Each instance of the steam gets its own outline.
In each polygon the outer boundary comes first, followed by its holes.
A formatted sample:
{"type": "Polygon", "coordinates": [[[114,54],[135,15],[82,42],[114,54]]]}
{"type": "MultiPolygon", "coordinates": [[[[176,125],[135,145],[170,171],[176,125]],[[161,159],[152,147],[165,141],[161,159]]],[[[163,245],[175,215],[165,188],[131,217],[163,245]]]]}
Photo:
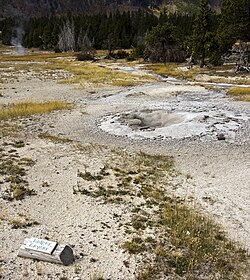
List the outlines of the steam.
{"type": "Polygon", "coordinates": [[[18,55],[24,55],[25,51],[24,47],[22,45],[22,39],[24,35],[24,31],[23,28],[19,27],[16,27],[14,31],[15,31],[15,38],[14,36],[11,40],[11,44],[16,47],[16,51],[18,55]]]}

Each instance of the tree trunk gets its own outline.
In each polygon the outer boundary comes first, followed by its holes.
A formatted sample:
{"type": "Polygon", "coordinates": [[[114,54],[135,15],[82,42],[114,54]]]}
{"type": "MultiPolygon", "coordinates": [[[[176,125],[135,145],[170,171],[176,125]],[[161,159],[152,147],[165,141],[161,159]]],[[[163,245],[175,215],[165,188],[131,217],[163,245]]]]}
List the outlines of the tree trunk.
{"type": "Polygon", "coordinates": [[[205,56],[204,51],[201,55],[200,62],[200,68],[203,68],[205,64],[205,56]]]}

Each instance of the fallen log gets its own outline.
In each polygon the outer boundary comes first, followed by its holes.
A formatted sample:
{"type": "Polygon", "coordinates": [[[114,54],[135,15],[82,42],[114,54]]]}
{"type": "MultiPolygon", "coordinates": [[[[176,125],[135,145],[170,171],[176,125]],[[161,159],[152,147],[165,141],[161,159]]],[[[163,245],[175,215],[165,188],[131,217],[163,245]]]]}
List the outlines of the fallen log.
{"type": "Polygon", "coordinates": [[[236,66],[236,72],[248,72],[249,74],[250,70],[250,66],[247,66],[240,65],[236,66]]]}
{"type": "Polygon", "coordinates": [[[74,262],[74,257],[72,248],[67,245],[58,244],[57,242],[50,241],[42,239],[32,237],[30,238],[26,238],[20,248],[18,254],[19,257],[31,258],[34,259],[50,262],[66,265],[68,265],[74,262]]]}

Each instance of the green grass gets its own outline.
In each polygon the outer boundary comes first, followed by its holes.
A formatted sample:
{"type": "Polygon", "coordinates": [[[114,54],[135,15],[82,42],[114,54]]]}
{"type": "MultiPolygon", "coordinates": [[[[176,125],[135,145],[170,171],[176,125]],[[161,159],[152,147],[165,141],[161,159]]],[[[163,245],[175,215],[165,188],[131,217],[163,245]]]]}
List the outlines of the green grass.
{"type": "Polygon", "coordinates": [[[241,101],[245,101],[250,102],[250,87],[231,87],[228,91],[228,95],[232,96],[237,100],[241,101]]]}
{"type": "Polygon", "coordinates": [[[72,105],[68,103],[59,101],[54,101],[50,102],[43,103],[25,102],[15,103],[5,106],[4,105],[0,106],[1,109],[0,114],[0,120],[4,120],[13,119],[21,117],[29,117],[33,115],[39,114],[43,114],[51,112],[57,110],[63,110],[67,109],[72,108],[72,105]]]}

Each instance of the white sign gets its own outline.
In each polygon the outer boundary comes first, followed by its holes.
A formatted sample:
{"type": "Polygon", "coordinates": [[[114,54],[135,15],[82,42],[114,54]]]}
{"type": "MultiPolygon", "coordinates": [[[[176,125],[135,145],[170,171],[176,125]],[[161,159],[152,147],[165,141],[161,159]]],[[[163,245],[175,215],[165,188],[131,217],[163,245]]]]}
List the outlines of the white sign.
{"type": "Polygon", "coordinates": [[[42,239],[38,239],[38,238],[31,237],[28,241],[25,247],[28,250],[39,251],[48,254],[52,254],[56,246],[57,246],[57,242],[50,241],[42,239]]]}

